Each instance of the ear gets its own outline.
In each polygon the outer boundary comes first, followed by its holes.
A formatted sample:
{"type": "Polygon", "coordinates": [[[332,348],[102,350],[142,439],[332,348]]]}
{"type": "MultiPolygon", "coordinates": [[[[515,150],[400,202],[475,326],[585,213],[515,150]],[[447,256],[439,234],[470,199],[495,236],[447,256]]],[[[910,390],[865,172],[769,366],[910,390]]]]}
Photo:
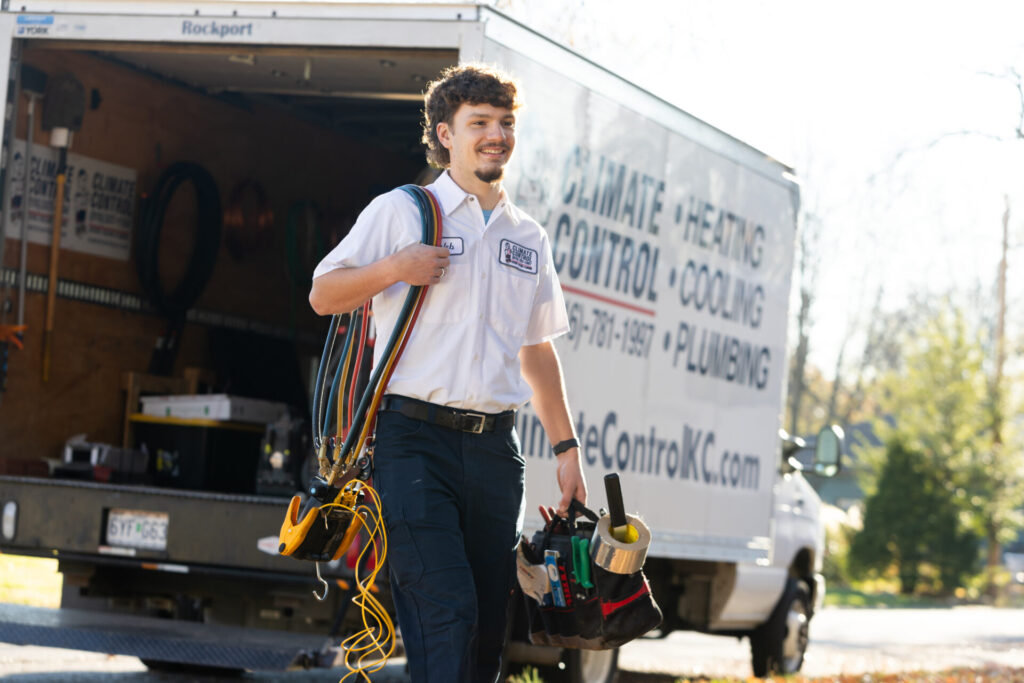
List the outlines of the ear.
{"type": "Polygon", "coordinates": [[[437,124],[436,129],[436,133],[441,145],[445,148],[450,150],[452,146],[451,138],[452,134],[450,127],[447,122],[442,121],[437,124]]]}

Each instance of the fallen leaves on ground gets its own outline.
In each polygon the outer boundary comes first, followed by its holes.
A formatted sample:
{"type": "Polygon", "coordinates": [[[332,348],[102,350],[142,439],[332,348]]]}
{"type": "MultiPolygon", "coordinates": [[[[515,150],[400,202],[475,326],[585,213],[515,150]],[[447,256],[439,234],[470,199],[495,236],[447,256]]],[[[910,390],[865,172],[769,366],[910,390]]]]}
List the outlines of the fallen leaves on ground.
{"type": "MultiPolygon", "coordinates": [[[[800,676],[776,677],[764,679],[750,678],[746,679],[746,683],[912,683],[1024,683],[1024,668],[988,667],[990,668],[961,668],[940,672],[921,672],[850,674],[836,676],[811,678],[800,676]]],[[[719,679],[696,678],[692,679],[678,679],[683,683],[735,683],[741,679],[719,679]]]]}
{"type": "Polygon", "coordinates": [[[960,668],[939,672],[911,672],[889,673],[848,674],[833,676],[815,677],[795,676],[760,679],[756,678],[711,678],[705,677],[681,678],[663,674],[628,672],[621,672],[618,679],[622,683],[1024,683],[1024,668],[992,667],[960,668]]]}

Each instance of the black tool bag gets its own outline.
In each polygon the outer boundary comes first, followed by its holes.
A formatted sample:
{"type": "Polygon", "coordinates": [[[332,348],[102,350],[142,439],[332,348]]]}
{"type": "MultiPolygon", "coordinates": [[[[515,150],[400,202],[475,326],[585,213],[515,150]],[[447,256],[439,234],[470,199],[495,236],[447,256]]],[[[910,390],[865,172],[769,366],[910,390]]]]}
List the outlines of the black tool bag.
{"type": "Polygon", "coordinates": [[[641,569],[631,574],[612,573],[595,564],[591,558],[590,545],[598,519],[597,514],[574,500],[568,519],[555,517],[527,543],[525,536],[520,541],[517,571],[526,602],[532,644],[592,650],[612,649],[643,635],[661,624],[662,614],[651,593],[649,584],[641,569]],[[558,602],[553,589],[538,600],[540,571],[545,571],[550,585],[555,585],[550,574],[557,574],[562,600],[558,602]],[[546,559],[544,551],[556,551],[559,557],[553,563],[546,559]],[[575,512],[579,512],[587,520],[574,520],[575,512]],[[547,572],[549,562],[557,567],[547,572]]]}

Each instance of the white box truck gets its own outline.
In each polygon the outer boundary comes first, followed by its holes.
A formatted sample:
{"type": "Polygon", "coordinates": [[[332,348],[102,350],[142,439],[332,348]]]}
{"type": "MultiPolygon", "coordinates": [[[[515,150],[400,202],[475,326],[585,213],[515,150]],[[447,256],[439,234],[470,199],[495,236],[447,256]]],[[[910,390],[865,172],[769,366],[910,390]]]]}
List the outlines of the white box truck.
{"type": "MultiPolygon", "coordinates": [[[[24,352],[10,348],[0,420],[0,552],[57,558],[65,580],[61,610],[0,606],[0,640],[132,654],[157,667],[172,663],[255,669],[318,664],[353,618],[344,588],[316,603],[312,567],[274,553],[287,496],[303,479],[295,464],[309,450],[294,433],[308,409],[309,371],[325,329],[304,303],[310,262],[338,238],[371,195],[417,178],[424,166],[418,131],[422,85],[450,64],[481,61],[499,64],[523,81],[526,104],[520,115],[518,148],[506,186],[516,201],[547,227],[572,322],[572,332],[558,341],[595,508],[602,504],[602,475],[619,472],[627,507],[643,516],[654,535],[645,569],[665,617],[660,634],[683,628],[750,638],[754,673],[798,670],[807,644],[807,624],[823,597],[821,504],[790,456],[797,442],[778,437],[785,382],[787,317],[799,190],[789,168],[490,8],[473,2],[138,2],[23,0],[0,10],[0,95],[5,96],[3,281],[16,314],[27,324],[24,352]],[[188,394],[205,382],[216,392],[292,405],[292,424],[267,426],[142,415],[139,395],[188,394]],[[59,153],[48,131],[64,113],[54,83],[70,81],[81,83],[80,128],[70,137],[60,250],[50,253],[59,153]],[[150,463],[145,476],[55,462],[71,435],[143,450],[150,463]],[[50,375],[42,379],[42,344],[50,266],[58,258],[50,375]]],[[[539,423],[527,406],[516,419],[527,462],[528,534],[542,524],[529,510],[556,499],[553,457],[539,423]]],[[[610,681],[616,674],[617,652],[565,652],[528,646],[518,629],[510,636],[509,659],[555,665],[575,681],[610,681]]],[[[831,430],[818,441],[816,468],[837,468],[839,441],[831,430]]],[[[345,586],[352,568],[340,561],[325,574],[345,586]]]]}

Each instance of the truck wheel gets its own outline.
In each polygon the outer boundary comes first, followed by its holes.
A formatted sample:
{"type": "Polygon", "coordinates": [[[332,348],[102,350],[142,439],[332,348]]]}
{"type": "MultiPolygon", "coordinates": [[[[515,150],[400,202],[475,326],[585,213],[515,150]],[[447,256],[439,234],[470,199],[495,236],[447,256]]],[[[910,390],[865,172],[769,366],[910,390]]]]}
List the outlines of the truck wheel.
{"type": "Polygon", "coordinates": [[[753,675],[760,678],[775,674],[786,675],[800,671],[808,643],[808,629],[811,612],[808,586],[804,581],[790,578],[787,582],[784,592],[768,620],[750,633],[753,675]]]}

